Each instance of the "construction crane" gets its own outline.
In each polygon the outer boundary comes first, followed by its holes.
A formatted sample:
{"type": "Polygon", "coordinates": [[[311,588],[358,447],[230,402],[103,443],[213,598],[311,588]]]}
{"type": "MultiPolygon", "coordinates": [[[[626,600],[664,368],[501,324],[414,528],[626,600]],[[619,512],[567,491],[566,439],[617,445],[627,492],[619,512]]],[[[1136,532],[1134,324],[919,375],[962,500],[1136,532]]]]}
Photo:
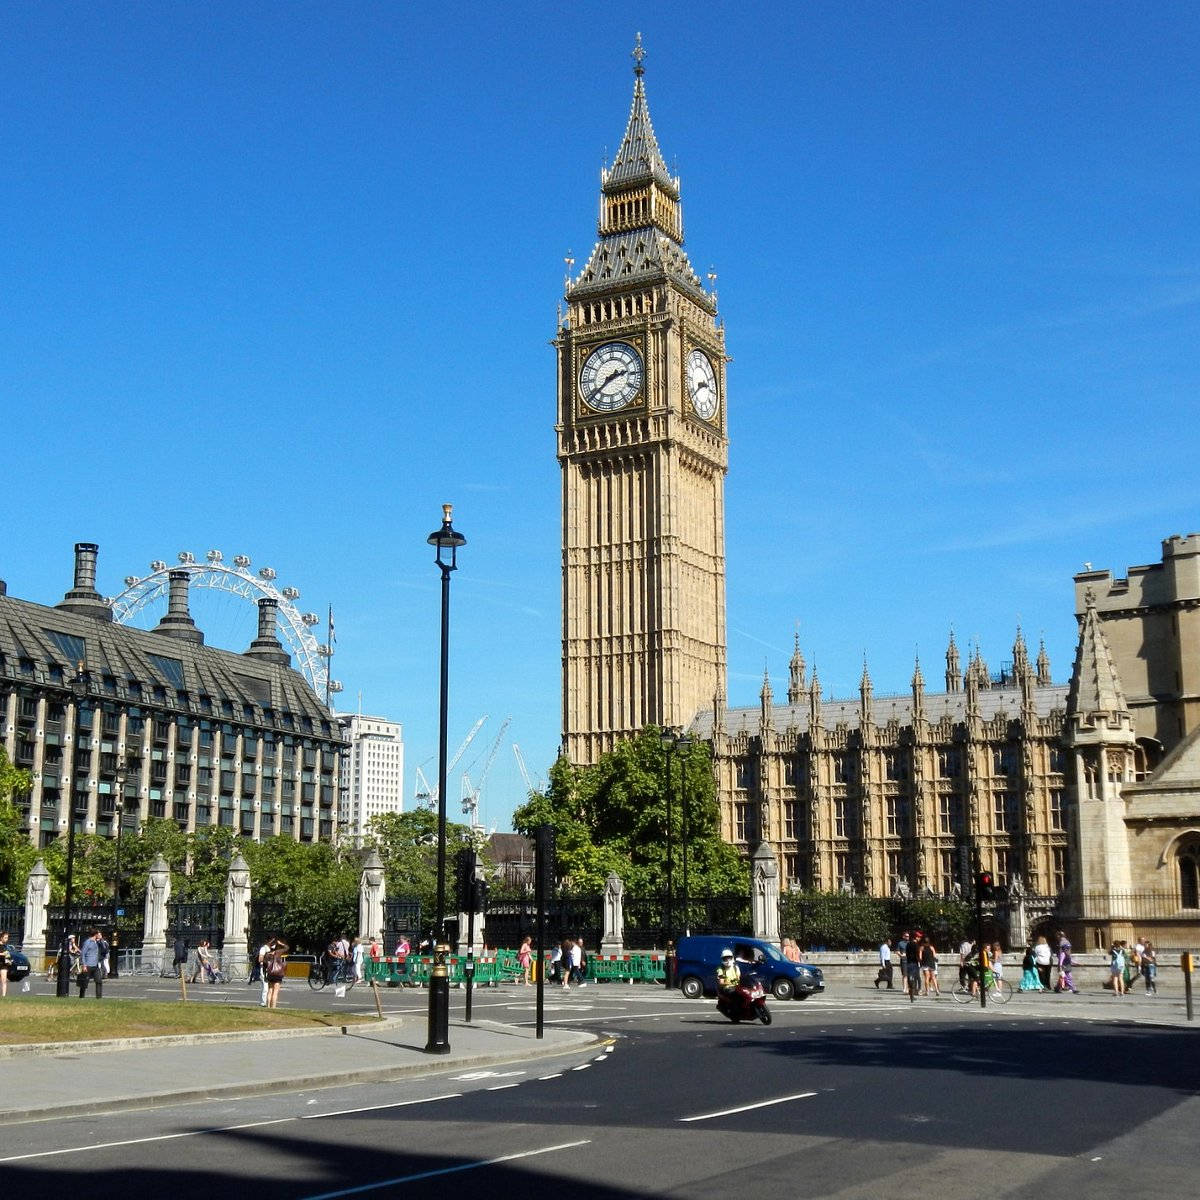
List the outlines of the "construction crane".
{"type": "Polygon", "coordinates": [[[511,717],[506,717],[501,726],[486,755],[477,786],[473,786],[469,774],[464,772],[462,778],[462,812],[470,815],[470,822],[473,829],[478,828],[479,800],[481,791],[498,749],[511,723],[511,717]]]}
{"type": "MultiPolygon", "coordinates": [[[[417,782],[421,789],[414,794],[418,803],[424,800],[431,811],[438,808],[439,790],[436,786],[431,788],[422,771],[418,766],[417,771],[417,782]]],[[[455,767],[489,716],[485,714],[479,718],[458,748],[453,757],[447,766],[447,775],[455,767]]]]}
{"type": "Polygon", "coordinates": [[[543,789],[541,782],[532,780],[518,743],[513,742],[513,751],[523,780],[527,791],[527,798],[536,792],[540,793],[543,789]]]}

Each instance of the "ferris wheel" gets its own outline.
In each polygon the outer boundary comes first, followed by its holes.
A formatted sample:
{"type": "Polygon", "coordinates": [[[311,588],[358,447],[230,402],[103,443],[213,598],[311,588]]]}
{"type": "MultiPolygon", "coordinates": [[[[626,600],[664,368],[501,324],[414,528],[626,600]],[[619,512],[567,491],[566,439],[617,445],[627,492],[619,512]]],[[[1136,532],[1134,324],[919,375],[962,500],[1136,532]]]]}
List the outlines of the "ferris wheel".
{"type": "Polygon", "coordinates": [[[161,560],[151,561],[149,574],[143,577],[130,575],[125,578],[125,589],[117,596],[108,598],[115,622],[130,626],[146,610],[165,603],[169,595],[169,572],[182,569],[189,573],[189,587],[210,589],[241,598],[255,605],[260,598],[271,598],[277,603],[278,635],[297,667],[317,696],[328,700],[330,694],[342,692],[342,684],[330,678],[331,645],[320,643],[314,631],[321,618],[314,612],[301,612],[296,603],[301,593],[296,587],[277,587],[275,569],[265,566],[252,573],[250,556],[236,555],[229,565],[220,550],[207,551],[204,562],[200,562],[188,551],[178,553],[178,566],[172,566],[161,560]]]}

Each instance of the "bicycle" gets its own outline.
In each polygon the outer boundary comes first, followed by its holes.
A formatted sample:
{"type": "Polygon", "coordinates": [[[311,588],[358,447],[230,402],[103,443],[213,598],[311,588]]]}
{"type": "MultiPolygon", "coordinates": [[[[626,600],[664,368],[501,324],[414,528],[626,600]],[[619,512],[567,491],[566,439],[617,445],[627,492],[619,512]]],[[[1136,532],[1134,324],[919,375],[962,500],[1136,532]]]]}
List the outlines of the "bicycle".
{"type": "Polygon", "coordinates": [[[344,959],[334,959],[333,969],[329,971],[327,962],[315,962],[311,964],[308,977],[309,987],[316,992],[330,985],[343,986],[348,990],[353,987],[357,980],[352,962],[344,959]]]}
{"type": "MultiPolygon", "coordinates": [[[[988,969],[984,974],[984,982],[989,1000],[997,1004],[1006,1004],[1012,995],[1012,985],[1005,979],[996,977],[992,970],[988,969]]],[[[957,1003],[964,1004],[978,1000],[978,993],[971,987],[978,981],[978,968],[969,968],[966,982],[959,982],[951,992],[952,997],[957,1003]]]]}

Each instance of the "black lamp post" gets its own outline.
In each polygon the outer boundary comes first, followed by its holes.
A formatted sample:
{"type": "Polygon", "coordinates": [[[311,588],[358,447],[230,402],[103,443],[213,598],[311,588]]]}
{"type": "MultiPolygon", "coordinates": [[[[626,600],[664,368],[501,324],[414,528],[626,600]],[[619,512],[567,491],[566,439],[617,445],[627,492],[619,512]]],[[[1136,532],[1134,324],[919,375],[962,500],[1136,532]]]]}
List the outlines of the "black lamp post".
{"type": "Polygon", "coordinates": [[[665,986],[669,989],[673,988],[675,969],[673,887],[673,814],[672,810],[673,784],[671,768],[673,754],[677,737],[670,729],[664,729],[659,737],[664,750],[666,826],[666,892],[665,923],[666,945],[665,986]]]}
{"type": "Polygon", "coordinates": [[[427,542],[435,547],[435,561],[441,573],[440,721],[439,726],[437,888],[434,933],[437,939],[434,956],[434,965],[430,981],[427,1044],[426,1053],[448,1054],[451,1048],[448,1039],[449,1008],[448,947],[446,943],[445,918],[446,835],[449,615],[450,574],[456,569],[457,550],[466,543],[466,538],[452,528],[452,505],[444,504],[442,525],[428,536],[427,542]]]}
{"type": "Polygon", "coordinates": [[[89,691],[89,679],[80,660],[70,686],[75,706],[75,715],[73,726],[72,768],[68,784],[67,810],[68,822],[67,870],[65,888],[64,922],[59,954],[56,987],[56,995],[61,997],[68,996],[70,991],[70,971],[69,934],[72,916],[73,900],[73,871],[75,842],[76,786],[78,773],[79,737],[79,714],[81,706],[89,691]]]}
{"type": "Polygon", "coordinates": [[[127,764],[123,758],[117,767],[115,775],[115,790],[114,819],[116,823],[115,856],[115,881],[114,879],[110,977],[119,978],[119,946],[118,919],[122,912],[121,903],[122,882],[121,859],[121,843],[125,806],[125,790],[127,778],[127,764]]]}
{"type": "MultiPolygon", "coordinates": [[[[686,781],[686,762],[682,762],[680,773],[680,786],[682,869],[683,914],[684,936],[690,936],[689,880],[689,813],[690,805],[686,781]]],[[[687,751],[694,744],[694,740],[684,733],[674,740],[676,751],[687,751]]]]}

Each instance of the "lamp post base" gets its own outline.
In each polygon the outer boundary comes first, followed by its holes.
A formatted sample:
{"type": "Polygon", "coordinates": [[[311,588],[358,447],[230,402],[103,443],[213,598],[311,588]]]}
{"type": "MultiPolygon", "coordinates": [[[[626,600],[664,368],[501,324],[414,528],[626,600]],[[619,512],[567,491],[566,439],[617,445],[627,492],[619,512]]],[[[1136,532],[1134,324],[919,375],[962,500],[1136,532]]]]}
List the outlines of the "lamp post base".
{"type": "Polygon", "coordinates": [[[451,1050],[448,1038],[449,1010],[449,982],[446,958],[448,947],[439,944],[435,953],[435,963],[429,985],[429,998],[427,1044],[424,1049],[428,1054],[449,1054],[451,1050]]]}

